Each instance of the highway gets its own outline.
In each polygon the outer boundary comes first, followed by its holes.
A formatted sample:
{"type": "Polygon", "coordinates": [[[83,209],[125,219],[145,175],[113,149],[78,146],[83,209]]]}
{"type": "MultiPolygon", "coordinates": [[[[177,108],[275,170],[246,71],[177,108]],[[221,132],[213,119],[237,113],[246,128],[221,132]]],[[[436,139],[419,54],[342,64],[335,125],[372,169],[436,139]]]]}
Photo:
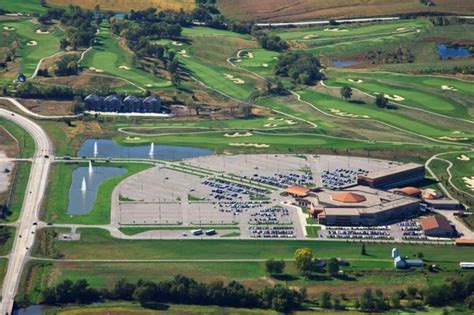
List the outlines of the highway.
{"type": "Polygon", "coordinates": [[[1,308],[1,314],[11,314],[13,308],[16,292],[18,288],[23,268],[26,261],[29,255],[29,250],[32,246],[34,242],[37,226],[32,224],[38,221],[38,217],[41,204],[46,188],[51,161],[53,158],[53,146],[46,132],[38,125],[34,122],[22,116],[7,110],[0,108],[0,116],[17,124],[23,128],[33,137],[36,147],[32,162],[31,170],[25,194],[20,217],[16,225],[16,233],[12,250],[9,256],[8,268],[3,282],[1,308]],[[49,159],[44,156],[49,154],[49,159]]]}

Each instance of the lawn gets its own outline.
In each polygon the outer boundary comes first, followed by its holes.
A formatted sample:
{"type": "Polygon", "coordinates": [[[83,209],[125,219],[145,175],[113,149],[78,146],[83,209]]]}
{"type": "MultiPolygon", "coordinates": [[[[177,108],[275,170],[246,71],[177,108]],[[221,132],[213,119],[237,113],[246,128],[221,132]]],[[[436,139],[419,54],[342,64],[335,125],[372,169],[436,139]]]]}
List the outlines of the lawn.
{"type": "MultiPolygon", "coordinates": [[[[415,117],[409,117],[395,110],[383,109],[378,108],[373,104],[369,104],[361,105],[344,101],[342,99],[333,97],[311,89],[306,89],[298,92],[303,100],[307,101],[330,114],[332,113],[331,110],[338,110],[345,113],[362,116],[366,115],[371,119],[377,120],[405,130],[418,134],[433,138],[452,137],[456,137],[453,133],[458,130],[448,130],[436,125],[434,125],[429,122],[415,119],[415,117]]],[[[472,134],[463,134],[462,136],[471,139],[463,142],[471,142],[474,137],[472,134]]]]}
{"type": "MultiPolygon", "coordinates": [[[[16,228],[14,227],[5,226],[4,228],[9,231],[9,238],[1,245],[0,246],[0,256],[7,256],[10,254],[13,244],[13,242],[15,238],[15,234],[16,228]]],[[[1,268],[3,267],[1,263],[0,264],[0,275],[1,273],[1,268]]],[[[4,260],[0,260],[1,261],[3,261],[4,260]]]]}
{"type": "Polygon", "coordinates": [[[99,34],[97,37],[97,42],[92,50],[86,54],[81,64],[82,67],[91,68],[95,68],[101,70],[107,74],[125,79],[139,86],[144,89],[159,89],[171,86],[171,82],[155,76],[145,71],[133,67],[132,57],[120,46],[116,37],[110,33],[109,24],[105,22],[101,25],[99,34]]]}
{"type": "MultiPolygon", "coordinates": [[[[291,259],[296,249],[303,247],[308,247],[312,249],[316,257],[326,258],[335,257],[343,257],[351,261],[355,267],[370,263],[381,268],[388,267],[391,263],[390,254],[394,244],[366,244],[368,256],[361,256],[361,247],[359,243],[353,243],[334,241],[316,241],[270,240],[266,241],[252,240],[184,240],[122,240],[112,238],[107,230],[95,229],[80,229],[81,235],[81,240],[76,242],[54,240],[54,246],[63,254],[66,259],[214,259],[263,259],[276,258],[291,259]]],[[[427,261],[455,268],[459,261],[472,259],[472,249],[467,247],[459,247],[443,245],[432,246],[401,244],[397,246],[403,255],[412,256],[421,251],[427,261]],[[438,255],[441,250],[444,255],[438,255]]],[[[41,255],[36,247],[33,255],[41,255]]]]}
{"type": "Polygon", "coordinates": [[[1,7],[3,9],[12,12],[30,13],[34,14],[35,13],[40,14],[44,13],[47,9],[46,7],[41,6],[40,1],[41,0],[20,0],[22,1],[14,0],[2,0],[1,7]]]}
{"type": "Polygon", "coordinates": [[[62,32],[55,28],[50,34],[37,34],[36,31],[40,26],[34,23],[30,20],[22,19],[23,20],[1,21],[0,24],[0,28],[8,27],[12,27],[21,41],[20,47],[17,51],[17,56],[21,58],[21,71],[28,77],[32,75],[40,59],[52,55],[60,50],[59,41],[62,35],[62,32]],[[38,44],[33,46],[28,46],[27,43],[33,40],[38,44]]]}
{"type": "Polygon", "coordinates": [[[129,164],[125,163],[121,164],[117,163],[111,164],[100,164],[100,166],[113,167],[122,167],[127,169],[127,172],[121,176],[114,177],[101,183],[97,194],[97,198],[90,213],[85,215],[70,216],[67,212],[69,188],[72,182],[72,173],[75,168],[82,166],[86,166],[86,164],[73,163],[69,164],[61,163],[55,163],[52,168],[50,178],[42,211],[42,217],[44,221],[59,223],[84,224],[110,224],[111,198],[113,189],[125,178],[138,172],[151,167],[151,165],[145,164],[129,164]]]}
{"type": "Polygon", "coordinates": [[[0,218],[0,222],[15,222],[19,217],[23,204],[24,197],[27,189],[27,186],[30,174],[31,164],[30,162],[18,162],[17,164],[16,171],[9,201],[8,208],[8,212],[5,218],[0,218]]]}
{"type": "Polygon", "coordinates": [[[33,139],[30,134],[27,133],[23,128],[7,119],[0,117],[0,126],[4,127],[17,141],[19,146],[19,158],[28,158],[33,156],[35,152],[35,144],[33,139]]]}

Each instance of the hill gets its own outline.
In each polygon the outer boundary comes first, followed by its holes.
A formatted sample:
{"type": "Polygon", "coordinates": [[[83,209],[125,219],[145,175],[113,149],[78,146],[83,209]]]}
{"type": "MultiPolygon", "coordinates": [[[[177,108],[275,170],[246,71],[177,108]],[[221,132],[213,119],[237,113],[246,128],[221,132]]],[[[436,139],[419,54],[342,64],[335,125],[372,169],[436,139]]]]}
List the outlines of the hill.
{"type": "Polygon", "coordinates": [[[186,11],[192,10],[196,7],[195,0],[47,0],[47,3],[53,6],[59,6],[78,5],[83,8],[94,9],[96,5],[99,5],[102,10],[111,10],[115,11],[128,12],[131,10],[142,10],[150,7],[154,7],[160,10],[170,9],[174,10],[178,10],[182,9],[186,11]]]}
{"type": "Polygon", "coordinates": [[[435,5],[429,7],[423,4],[418,0],[400,0],[396,1],[386,0],[333,0],[329,1],[325,0],[302,0],[298,1],[288,0],[218,0],[218,5],[223,14],[231,18],[238,20],[275,21],[284,22],[316,19],[333,18],[349,18],[356,17],[394,15],[407,13],[431,12],[435,13],[474,14],[474,1],[470,0],[434,0],[435,5]]]}

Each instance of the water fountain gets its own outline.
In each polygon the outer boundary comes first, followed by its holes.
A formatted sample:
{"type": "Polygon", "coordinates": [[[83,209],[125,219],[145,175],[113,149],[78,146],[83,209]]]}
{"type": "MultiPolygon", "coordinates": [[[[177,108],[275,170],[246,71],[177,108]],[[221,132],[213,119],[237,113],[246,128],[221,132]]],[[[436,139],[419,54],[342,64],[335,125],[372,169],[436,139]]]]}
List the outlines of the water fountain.
{"type": "Polygon", "coordinates": [[[95,141],[94,146],[94,150],[93,154],[94,152],[94,156],[95,158],[98,154],[98,148],[97,141],[95,141]]]}
{"type": "Polygon", "coordinates": [[[93,173],[92,161],[89,161],[88,173],[91,174],[93,173]]]}
{"type": "Polygon", "coordinates": [[[81,191],[84,192],[87,190],[86,180],[84,176],[82,180],[81,191]]]}
{"type": "Polygon", "coordinates": [[[149,156],[154,156],[154,143],[152,142],[150,146],[149,156]]]}

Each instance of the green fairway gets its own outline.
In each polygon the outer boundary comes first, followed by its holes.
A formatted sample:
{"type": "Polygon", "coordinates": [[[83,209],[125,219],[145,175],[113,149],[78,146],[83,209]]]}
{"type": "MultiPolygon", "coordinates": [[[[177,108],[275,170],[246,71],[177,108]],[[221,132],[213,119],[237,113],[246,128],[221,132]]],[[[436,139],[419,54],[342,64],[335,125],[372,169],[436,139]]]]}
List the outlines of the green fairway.
{"type": "MultiPolygon", "coordinates": [[[[389,74],[377,74],[377,79],[373,79],[374,75],[365,76],[365,73],[352,73],[348,72],[342,77],[337,77],[329,75],[330,78],[325,83],[330,86],[337,86],[339,87],[347,85],[373,95],[377,93],[384,93],[392,96],[394,95],[402,97],[395,102],[405,105],[423,109],[436,113],[448,116],[466,119],[471,118],[468,111],[467,107],[446,96],[446,92],[441,89],[441,86],[451,86],[450,83],[456,80],[447,80],[438,86],[438,93],[431,92],[405,85],[403,81],[404,77],[399,77],[389,74]]],[[[430,85],[443,82],[442,78],[428,80],[419,81],[418,86],[425,84],[424,82],[429,82],[430,85]]],[[[464,84],[455,84],[455,86],[462,86],[466,89],[470,85],[473,90],[474,83],[469,84],[466,82],[456,81],[464,84]]],[[[339,74],[339,72],[333,72],[330,74],[339,74]]],[[[415,81],[416,78],[411,78],[410,81],[415,81]]]]}
{"type": "Polygon", "coordinates": [[[98,190],[96,199],[93,207],[89,214],[72,216],[66,213],[68,202],[68,197],[70,186],[72,182],[72,173],[75,168],[82,166],[86,166],[87,164],[72,163],[72,164],[57,163],[53,165],[43,208],[42,216],[45,221],[58,223],[85,224],[110,224],[111,198],[113,189],[125,178],[152,166],[148,164],[100,164],[100,166],[113,167],[119,167],[126,168],[127,172],[124,175],[115,177],[102,182],[98,190]]]}
{"type": "MultiPolygon", "coordinates": [[[[259,259],[278,258],[291,259],[296,249],[303,247],[310,247],[316,256],[321,258],[342,257],[355,262],[360,261],[372,261],[376,265],[385,266],[391,262],[390,254],[394,244],[366,244],[368,256],[361,256],[360,244],[334,241],[316,241],[270,240],[266,241],[254,240],[200,240],[196,241],[190,240],[122,240],[112,238],[108,231],[97,229],[80,229],[81,235],[81,241],[71,242],[54,239],[54,246],[62,253],[66,259],[259,259]]],[[[397,244],[403,255],[411,257],[420,251],[424,253],[425,259],[431,262],[452,266],[456,266],[459,261],[472,259],[472,249],[467,247],[444,246],[428,245],[430,246],[417,245],[397,244]],[[438,255],[441,250],[443,255],[438,255]]],[[[36,246],[34,255],[41,255],[36,246]]]]}
{"type": "Polygon", "coordinates": [[[0,6],[2,9],[15,13],[19,12],[24,13],[35,13],[40,14],[44,13],[47,9],[47,7],[41,6],[40,1],[41,0],[20,0],[22,1],[14,0],[2,0],[0,6]]]}
{"type": "Polygon", "coordinates": [[[246,54],[244,52],[250,53],[253,58],[249,58],[244,56],[240,58],[231,60],[235,65],[251,71],[256,73],[262,76],[272,76],[274,73],[274,67],[280,54],[276,52],[270,51],[263,49],[248,49],[241,53],[241,56],[246,54]]]}
{"type": "Polygon", "coordinates": [[[40,28],[40,25],[34,23],[30,20],[22,19],[23,20],[1,21],[0,24],[0,28],[8,27],[13,28],[17,35],[21,42],[20,46],[17,52],[17,56],[21,57],[21,71],[28,77],[32,75],[40,59],[47,57],[52,55],[60,50],[59,42],[62,32],[55,28],[52,33],[46,34],[37,34],[36,30],[40,28]]]}
{"type": "MultiPolygon", "coordinates": [[[[429,122],[425,121],[417,120],[413,117],[408,117],[394,110],[385,109],[381,109],[372,104],[361,105],[348,102],[341,99],[329,96],[311,89],[306,89],[298,92],[302,99],[311,103],[330,114],[334,114],[336,110],[340,113],[351,115],[359,115],[355,117],[366,119],[374,119],[414,133],[437,139],[451,140],[446,137],[456,138],[455,130],[449,130],[433,125],[429,122]]],[[[474,135],[465,133],[461,136],[467,138],[459,143],[473,141],[474,135]]]]}
{"type": "Polygon", "coordinates": [[[275,34],[286,40],[303,40],[308,41],[326,38],[349,38],[358,37],[366,35],[371,36],[377,36],[395,33],[393,34],[399,33],[412,32],[417,29],[423,29],[427,27],[429,23],[422,20],[405,20],[399,21],[382,23],[355,25],[349,25],[313,27],[304,28],[286,29],[271,31],[275,34]]]}
{"type": "Polygon", "coordinates": [[[110,33],[109,24],[104,22],[101,26],[99,35],[97,37],[97,42],[93,49],[86,54],[81,64],[82,67],[91,68],[95,68],[97,73],[101,73],[100,70],[107,74],[125,79],[139,86],[144,89],[149,89],[154,90],[171,86],[171,82],[155,76],[145,71],[135,68],[134,68],[131,56],[120,46],[117,39],[110,33]]]}
{"type": "MultiPolygon", "coordinates": [[[[452,179],[453,184],[459,189],[468,193],[474,196],[474,153],[472,152],[464,152],[466,153],[444,154],[438,157],[444,160],[450,161],[453,165],[450,169],[453,178],[452,179]],[[472,185],[469,180],[473,181],[472,185]]],[[[474,198],[470,196],[471,202],[474,202],[474,198]]],[[[442,171],[441,174],[442,174],[446,171],[442,171]]],[[[444,166],[447,167],[448,165],[444,166]]]]}
{"type": "Polygon", "coordinates": [[[250,40],[252,39],[252,36],[247,34],[241,34],[225,30],[213,29],[214,28],[194,26],[196,27],[187,27],[183,28],[182,33],[182,35],[187,37],[200,36],[218,36],[233,37],[250,40]]]}

